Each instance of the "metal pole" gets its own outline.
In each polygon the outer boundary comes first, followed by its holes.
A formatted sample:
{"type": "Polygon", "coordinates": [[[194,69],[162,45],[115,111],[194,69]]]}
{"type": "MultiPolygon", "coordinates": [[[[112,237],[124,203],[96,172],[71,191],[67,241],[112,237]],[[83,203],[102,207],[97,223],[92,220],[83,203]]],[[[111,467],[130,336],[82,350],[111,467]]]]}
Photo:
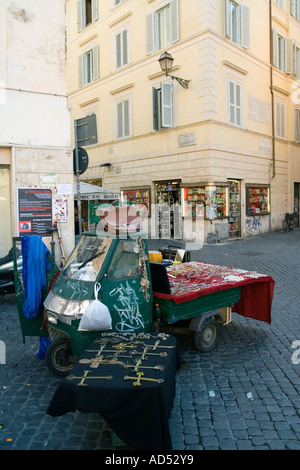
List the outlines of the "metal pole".
{"type": "Polygon", "coordinates": [[[78,125],[77,120],[74,121],[75,141],[75,160],[76,170],[77,190],[77,205],[78,209],[79,227],[79,235],[83,234],[82,233],[81,214],[81,204],[80,183],[80,174],[79,163],[78,142],[78,134],[77,129],[78,125]]]}

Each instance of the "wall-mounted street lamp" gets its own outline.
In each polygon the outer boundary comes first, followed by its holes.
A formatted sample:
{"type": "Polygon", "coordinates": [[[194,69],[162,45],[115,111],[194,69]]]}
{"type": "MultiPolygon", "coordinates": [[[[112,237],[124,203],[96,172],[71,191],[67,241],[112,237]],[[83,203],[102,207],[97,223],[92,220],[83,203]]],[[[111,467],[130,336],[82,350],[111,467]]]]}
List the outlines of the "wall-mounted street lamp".
{"type": "Polygon", "coordinates": [[[182,87],[186,89],[189,88],[189,84],[190,80],[183,79],[176,76],[170,75],[169,73],[172,69],[173,62],[174,60],[172,56],[168,52],[164,52],[160,57],[158,60],[160,64],[162,71],[165,72],[166,76],[167,76],[171,77],[174,81],[174,78],[182,87]]]}
{"type": "Polygon", "coordinates": [[[101,166],[99,167],[111,167],[112,164],[110,163],[104,163],[99,165],[101,166]]]}

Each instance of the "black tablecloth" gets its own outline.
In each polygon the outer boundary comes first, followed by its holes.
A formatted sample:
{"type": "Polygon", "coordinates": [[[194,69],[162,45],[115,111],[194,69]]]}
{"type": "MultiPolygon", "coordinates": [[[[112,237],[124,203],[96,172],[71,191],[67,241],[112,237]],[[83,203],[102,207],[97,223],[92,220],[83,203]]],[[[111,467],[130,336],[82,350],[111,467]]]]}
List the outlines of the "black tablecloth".
{"type": "Polygon", "coordinates": [[[168,422],[173,405],[173,401],[175,394],[175,375],[180,366],[180,359],[176,339],[172,336],[161,334],[120,334],[106,333],[97,339],[80,357],[68,377],[62,381],[55,393],[46,413],[54,417],[78,410],[85,413],[94,412],[100,413],[118,437],[130,448],[134,450],[149,450],[172,449],[168,422]],[[112,364],[112,360],[123,364],[112,364]],[[135,379],[125,379],[126,375],[135,379]],[[155,381],[149,381],[144,379],[155,379],[155,381]],[[142,373],[141,380],[137,377],[142,373]]]}

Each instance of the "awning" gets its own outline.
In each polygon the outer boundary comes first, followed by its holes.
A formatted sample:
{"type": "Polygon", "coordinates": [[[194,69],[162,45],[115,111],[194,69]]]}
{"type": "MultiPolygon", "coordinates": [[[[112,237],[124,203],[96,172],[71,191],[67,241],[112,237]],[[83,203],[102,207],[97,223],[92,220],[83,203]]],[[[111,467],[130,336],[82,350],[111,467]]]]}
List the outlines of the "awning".
{"type": "MultiPolygon", "coordinates": [[[[120,200],[120,191],[112,190],[102,187],[83,182],[80,182],[80,199],[83,200],[120,200]]],[[[78,199],[77,194],[77,184],[74,184],[74,199],[76,200],[78,199]]]]}

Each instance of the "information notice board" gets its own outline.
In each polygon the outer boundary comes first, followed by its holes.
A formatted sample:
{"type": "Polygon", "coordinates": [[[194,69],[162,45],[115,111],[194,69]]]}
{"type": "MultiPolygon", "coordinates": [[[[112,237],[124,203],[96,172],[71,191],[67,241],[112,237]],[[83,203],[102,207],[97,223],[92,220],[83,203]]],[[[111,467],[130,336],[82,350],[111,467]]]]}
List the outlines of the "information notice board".
{"type": "Polygon", "coordinates": [[[19,235],[31,235],[33,234],[41,236],[51,236],[50,228],[52,227],[52,193],[51,189],[41,188],[18,188],[18,223],[19,235]]]}

